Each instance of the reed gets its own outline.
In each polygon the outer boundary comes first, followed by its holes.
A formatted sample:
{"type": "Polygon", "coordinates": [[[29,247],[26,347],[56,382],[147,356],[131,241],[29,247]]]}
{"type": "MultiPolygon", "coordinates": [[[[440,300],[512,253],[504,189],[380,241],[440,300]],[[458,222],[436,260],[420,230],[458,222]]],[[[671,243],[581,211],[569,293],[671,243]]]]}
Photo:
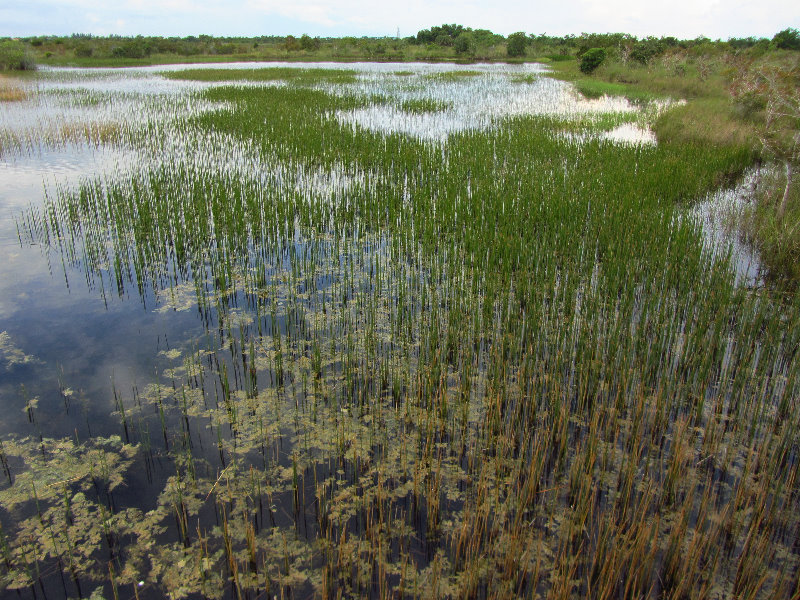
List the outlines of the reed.
{"type": "MultiPolygon", "coordinates": [[[[83,277],[90,286],[156,303],[158,312],[196,310],[196,327],[178,347],[158,354],[151,383],[128,398],[114,388],[122,440],[65,444],[61,460],[69,466],[90,455],[96,490],[79,468],[74,482],[118,562],[79,576],[119,591],[139,577],[174,596],[246,597],[270,596],[648,598],[712,597],[791,598],[798,585],[798,361],[794,360],[800,337],[797,301],[737,285],[731,262],[715,257],[683,207],[745,169],[752,157],[745,147],[696,143],[618,145],[598,135],[634,117],[508,113],[435,139],[348,120],[372,109],[392,117],[408,99],[407,76],[271,70],[238,73],[243,80],[290,80],[283,86],[225,85],[191,92],[192,99],[213,109],[174,117],[168,135],[124,134],[139,152],[220,145],[207,162],[182,151],[114,176],[62,187],[20,218],[20,237],[62,259],[65,277],[83,277]],[[132,476],[136,444],[154,473],[150,509],[115,506],[110,492],[132,476]]],[[[451,71],[424,78],[430,97],[404,110],[407,119],[449,113],[464,90],[521,89],[511,74],[451,71]]],[[[100,549],[88,543],[82,556],[72,536],[48,556],[24,533],[41,519],[6,531],[14,589],[32,585],[33,566],[76,556],[74,564],[89,563],[100,549]]],[[[22,490],[50,473],[32,441],[9,438],[0,446],[9,481],[0,491],[0,503],[6,510],[31,502],[22,490]]],[[[180,74],[187,79],[229,81],[230,71],[180,74]]],[[[60,500],[48,491],[38,497],[45,511],[60,500]]]]}

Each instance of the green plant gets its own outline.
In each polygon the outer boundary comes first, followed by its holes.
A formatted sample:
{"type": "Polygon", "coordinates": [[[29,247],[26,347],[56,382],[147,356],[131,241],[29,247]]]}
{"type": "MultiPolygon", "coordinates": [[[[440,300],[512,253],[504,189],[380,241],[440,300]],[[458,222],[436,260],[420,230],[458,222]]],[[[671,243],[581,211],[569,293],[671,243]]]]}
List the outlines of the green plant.
{"type": "Polygon", "coordinates": [[[307,34],[303,34],[300,39],[300,47],[304,50],[310,51],[314,51],[319,50],[321,46],[321,42],[318,37],[312,38],[307,34]]]}
{"type": "Polygon", "coordinates": [[[528,41],[527,37],[524,32],[517,32],[508,36],[507,43],[507,54],[511,57],[519,57],[524,56],[528,41]]]}
{"type": "Polygon", "coordinates": [[[663,53],[665,46],[662,40],[651,36],[643,39],[635,43],[632,48],[630,54],[630,58],[642,64],[648,64],[652,58],[663,53]]]}
{"type": "Polygon", "coordinates": [[[474,54],[475,50],[475,43],[472,35],[467,32],[463,32],[455,39],[454,48],[457,54],[474,54]]]}
{"type": "Polygon", "coordinates": [[[602,48],[591,48],[584,53],[580,62],[580,71],[586,74],[590,74],[602,64],[606,57],[606,51],[602,48]]]}
{"type": "Polygon", "coordinates": [[[790,50],[800,50],[800,32],[794,28],[787,28],[775,34],[772,40],[772,43],[776,48],[790,50]]]}
{"type": "Polygon", "coordinates": [[[34,70],[36,66],[32,56],[23,43],[15,40],[4,40],[0,42],[0,70],[34,70]]]}

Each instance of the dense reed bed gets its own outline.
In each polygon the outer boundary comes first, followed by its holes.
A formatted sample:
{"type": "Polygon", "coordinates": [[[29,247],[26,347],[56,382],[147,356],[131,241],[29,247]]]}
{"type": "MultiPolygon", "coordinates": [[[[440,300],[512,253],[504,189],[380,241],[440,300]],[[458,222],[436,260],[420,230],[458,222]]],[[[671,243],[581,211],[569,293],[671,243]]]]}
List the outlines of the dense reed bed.
{"type": "MultiPolygon", "coordinates": [[[[412,114],[452,110],[435,93],[415,103],[340,88],[338,76],[299,82],[278,87],[221,86],[196,93],[209,110],[180,117],[129,143],[145,151],[172,149],[163,160],[145,161],[123,173],[60,188],[19,217],[21,244],[41,244],[68,279],[79,276],[111,302],[137,292],[163,313],[196,312],[196,332],[155,357],[152,381],[113,392],[118,434],[108,438],[6,436],[0,448],[6,481],[0,490],[4,587],[30,595],[105,593],[107,597],[264,597],[793,598],[800,594],[799,387],[800,304],[737,285],[730,263],[706,246],[700,226],[683,216],[685,206],[739,175],[753,159],[746,148],[688,144],[617,144],[592,134],[620,122],[618,115],[574,122],[567,117],[513,114],[491,119],[491,127],[453,131],[443,140],[365,128],[345,115],[379,103],[412,114]],[[211,143],[237,147],[228,160],[208,161],[183,150],[211,143]]],[[[486,76],[473,72],[429,79],[433,86],[486,76]]],[[[28,419],[36,425],[36,402],[27,402],[28,419]]]]}

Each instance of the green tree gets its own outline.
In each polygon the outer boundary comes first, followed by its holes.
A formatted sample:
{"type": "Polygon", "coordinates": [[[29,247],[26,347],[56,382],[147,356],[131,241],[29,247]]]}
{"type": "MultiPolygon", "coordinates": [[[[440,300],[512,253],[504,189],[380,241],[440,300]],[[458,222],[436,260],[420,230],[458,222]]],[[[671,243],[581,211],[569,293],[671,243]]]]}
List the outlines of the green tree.
{"type": "Polygon", "coordinates": [[[469,31],[469,29],[457,24],[444,24],[440,26],[435,26],[428,29],[420,30],[417,34],[416,39],[419,44],[436,43],[440,45],[452,46],[455,40],[462,32],[469,31]]]}
{"type": "Polygon", "coordinates": [[[657,38],[650,36],[639,41],[634,44],[631,50],[630,55],[631,58],[642,64],[646,64],[654,57],[663,53],[665,49],[665,45],[663,41],[657,38]]]}
{"type": "Polygon", "coordinates": [[[318,37],[312,38],[308,34],[303,34],[300,39],[300,45],[303,50],[312,51],[317,50],[321,47],[321,42],[318,37]]]}
{"type": "Polygon", "coordinates": [[[519,57],[524,56],[527,44],[528,44],[528,38],[524,32],[517,32],[508,36],[507,41],[507,55],[511,57],[519,57]]]}
{"type": "Polygon", "coordinates": [[[772,40],[772,44],[777,48],[791,50],[800,50],[800,32],[796,29],[790,27],[775,34],[772,40]]]}
{"type": "Polygon", "coordinates": [[[472,35],[467,32],[463,32],[455,39],[454,48],[457,54],[468,55],[473,55],[475,52],[475,43],[472,35]]]}

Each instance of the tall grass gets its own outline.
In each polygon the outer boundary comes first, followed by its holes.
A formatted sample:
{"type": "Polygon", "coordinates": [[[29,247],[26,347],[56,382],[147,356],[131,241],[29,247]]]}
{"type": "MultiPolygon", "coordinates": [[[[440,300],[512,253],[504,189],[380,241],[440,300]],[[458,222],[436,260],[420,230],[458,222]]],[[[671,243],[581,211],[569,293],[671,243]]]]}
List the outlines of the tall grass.
{"type": "MultiPolygon", "coordinates": [[[[704,597],[792,598],[798,588],[798,382],[799,305],[737,286],[730,265],[712,258],[696,225],[680,216],[680,205],[699,197],[750,164],[747,147],[698,143],[622,146],[598,139],[567,139],[556,134],[552,118],[506,117],[493,129],[451,134],[444,144],[342,124],[337,113],[370,104],[368,98],[297,87],[260,88],[225,86],[201,93],[220,109],[177,120],[180,136],[238,141],[274,171],[235,169],[182,156],[117,177],[61,189],[19,220],[22,242],[41,244],[98,289],[157,295],[162,306],[197,308],[197,337],[159,358],[160,369],[152,383],[115,403],[122,433],[139,443],[138,453],[120,441],[106,481],[123,482],[132,460],[168,463],[147,506],[122,508],[109,501],[111,483],[90,494],[95,475],[78,470],[65,492],[36,498],[44,513],[3,529],[9,540],[6,584],[16,589],[36,585],[39,568],[74,564],[74,581],[98,581],[109,589],[143,582],[155,594],[242,598],[265,594],[390,597],[704,597]],[[107,542],[77,546],[63,504],[84,487],[85,509],[107,542]],[[314,185],[317,173],[336,173],[347,185],[314,185]],[[102,558],[104,569],[79,569],[102,558]]],[[[16,482],[5,487],[33,508],[20,479],[39,465],[36,440],[3,445],[16,482]]],[[[61,448],[71,462],[92,446],[87,442],[61,448]]]]}

